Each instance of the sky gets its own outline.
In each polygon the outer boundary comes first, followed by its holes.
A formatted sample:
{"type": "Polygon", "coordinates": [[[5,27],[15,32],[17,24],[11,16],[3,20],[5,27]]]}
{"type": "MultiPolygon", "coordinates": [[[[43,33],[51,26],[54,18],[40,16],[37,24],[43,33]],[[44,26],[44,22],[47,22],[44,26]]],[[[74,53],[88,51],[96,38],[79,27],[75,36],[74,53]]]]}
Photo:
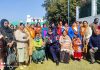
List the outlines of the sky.
{"type": "Polygon", "coordinates": [[[19,20],[25,21],[26,20],[26,16],[29,15],[33,16],[31,17],[42,18],[44,15],[45,17],[45,10],[41,5],[43,4],[44,0],[0,0],[0,19],[4,18],[9,20],[10,21],[21,21],[19,20]]]}

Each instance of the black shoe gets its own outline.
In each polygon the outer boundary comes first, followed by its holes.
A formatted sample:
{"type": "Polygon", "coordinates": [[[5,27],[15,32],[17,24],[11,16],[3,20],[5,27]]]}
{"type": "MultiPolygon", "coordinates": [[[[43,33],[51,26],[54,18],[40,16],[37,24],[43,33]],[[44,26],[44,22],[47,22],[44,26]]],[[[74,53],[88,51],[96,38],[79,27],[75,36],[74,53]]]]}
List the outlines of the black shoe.
{"type": "Polygon", "coordinates": [[[59,65],[59,61],[56,61],[56,65],[58,66],[59,65]]]}
{"type": "Polygon", "coordinates": [[[90,62],[90,64],[94,64],[96,62],[90,62]]]}
{"type": "Polygon", "coordinates": [[[41,64],[43,64],[43,61],[41,61],[41,64]]]}
{"type": "Polygon", "coordinates": [[[69,64],[69,61],[68,61],[64,64],[69,64]]]}

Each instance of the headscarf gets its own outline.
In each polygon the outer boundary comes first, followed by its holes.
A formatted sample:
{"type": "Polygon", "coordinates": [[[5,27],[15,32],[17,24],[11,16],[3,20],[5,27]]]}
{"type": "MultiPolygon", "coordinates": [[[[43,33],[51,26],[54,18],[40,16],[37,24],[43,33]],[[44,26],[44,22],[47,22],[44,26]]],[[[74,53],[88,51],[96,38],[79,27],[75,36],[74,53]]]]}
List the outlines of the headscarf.
{"type": "Polygon", "coordinates": [[[7,28],[4,26],[4,22],[8,22],[8,23],[10,22],[6,19],[2,19],[0,23],[0,24],[2,28],[7,28]]]}
{"type": "Polygon", "coordinates": [[[2,32],[4,36],[8,36],[6,37],[10,39],[8,40],[10,40],[14,39],[13,34],[12,28],[11,30],[9,26],[7,27],[4,26],[4,22],[8,22],[8,23],[10,22],[6,19],[2,19],[0,23],[2,32]]]}

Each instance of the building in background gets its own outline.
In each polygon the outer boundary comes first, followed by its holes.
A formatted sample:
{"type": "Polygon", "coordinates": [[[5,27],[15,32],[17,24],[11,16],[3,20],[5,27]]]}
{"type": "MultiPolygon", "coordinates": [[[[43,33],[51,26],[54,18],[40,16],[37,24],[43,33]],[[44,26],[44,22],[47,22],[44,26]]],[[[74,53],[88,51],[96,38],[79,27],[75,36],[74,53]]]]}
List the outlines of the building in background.
{"type": "Polygon", "coordinates": [[[76,8],[76,20],[79,21],[84,21],[85,20],[89,22],[89,23],[93,23],[94,19],[95,18],[99,18],[100,20],[100,0],[88,0],[88,2],[84,5],[80,7],[78,5],[76,8]]]}
{"type": "Polygon", "coordinates": [[[26,22],[33,24],[39,23],[38,22],[42,25],[46,22],[46,19],[42,18],[36,18],[29,15],[27,15],[26,22]]]}

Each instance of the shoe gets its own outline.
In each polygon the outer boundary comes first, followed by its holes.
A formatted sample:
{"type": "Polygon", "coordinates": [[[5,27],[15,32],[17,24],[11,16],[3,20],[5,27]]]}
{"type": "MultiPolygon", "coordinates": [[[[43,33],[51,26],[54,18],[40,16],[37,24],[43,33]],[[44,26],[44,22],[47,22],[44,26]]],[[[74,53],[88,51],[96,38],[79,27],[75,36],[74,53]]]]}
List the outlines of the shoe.
{"type": "Polygon", "coordinates": [[[58,66],[59,65],[59,61],[56,61],[56,65],[58,66]]]}
{"type": "Polygon", "coordinates": [[[78,59],[79,63],[81,60],[82,59],[78,59]]]}
{"type": "Polygon", "coordinates": [[[41,61],[41,64],[43,64],[43,61],[41,61]]]}
{"type": "Polygon", "coordinates": [[[90,61],[90,64],[94,64],[95,62],[96,61],[92,61],[91,63],[90,61]]]}

